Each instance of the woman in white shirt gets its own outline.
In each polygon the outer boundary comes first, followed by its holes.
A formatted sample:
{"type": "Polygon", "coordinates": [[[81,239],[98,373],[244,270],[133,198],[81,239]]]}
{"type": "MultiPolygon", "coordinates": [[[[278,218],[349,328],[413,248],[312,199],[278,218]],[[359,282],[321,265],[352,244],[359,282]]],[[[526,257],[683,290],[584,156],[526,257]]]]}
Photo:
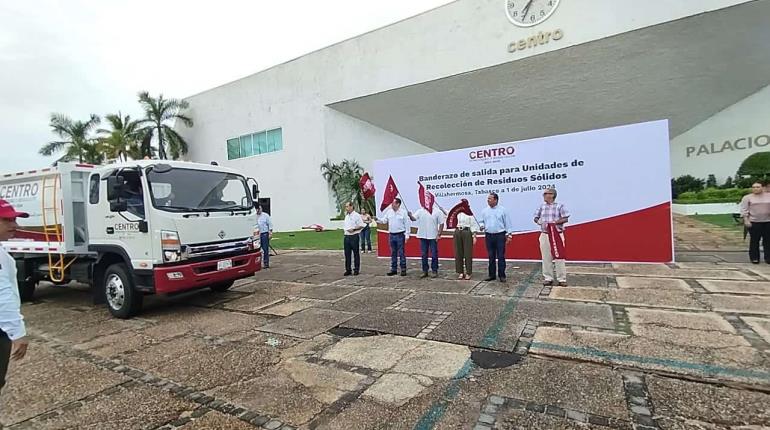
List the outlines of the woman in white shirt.
{"type": "Polygon", "coordinates": [[[473,252],[473,248],[477,242],[476,233],[479,229],[478,223],[476,222],[475,218],[464,213],[457,214],[457,225],[453,235],[455,251],[455,258],[456,272],[458,275],[458,279],[470,280],[472,272],[473,252]]]}

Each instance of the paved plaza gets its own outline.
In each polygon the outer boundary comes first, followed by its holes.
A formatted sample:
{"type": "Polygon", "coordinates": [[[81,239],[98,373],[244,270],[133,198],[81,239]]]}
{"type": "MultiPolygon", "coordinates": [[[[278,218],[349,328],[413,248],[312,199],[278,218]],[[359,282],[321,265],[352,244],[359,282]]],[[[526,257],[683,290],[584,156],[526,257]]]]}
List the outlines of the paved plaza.
{"type": "Polygon", "coordinates": [[[439,279],[419,279],[418,262],[411,261],[408,277],[385,277],[389,264],[366,253],[360,277],[342,277],[342,252],[281,252],[267,269],[222,294],[203,290],[180,298],[147,300],[143,314],[131,320],[114,320],[102,306],[93,306],[86,287],[40,288],[36,302],[22,306],[32,340],[27,358],[11,367],[9,381],[0,398],[0,421],[9,429],[342,429],[687,429],[770,428],[770,265],[747,265],[741,235],[687,219],[675,220],[677,264],[569,264],[570,287],[542,287],[539,263],[510,263],[507,283],[481,282],[486,264],[477,263],[473,281],[455,281],[452,262],[443,262],[439,279]]]}

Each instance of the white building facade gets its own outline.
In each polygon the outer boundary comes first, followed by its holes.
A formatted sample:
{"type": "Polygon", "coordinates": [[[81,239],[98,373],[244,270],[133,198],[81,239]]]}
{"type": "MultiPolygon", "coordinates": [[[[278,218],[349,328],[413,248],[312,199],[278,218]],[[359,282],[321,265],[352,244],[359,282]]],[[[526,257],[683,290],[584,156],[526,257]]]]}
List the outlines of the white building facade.
{"type": "MultiPolygon", "coordinates": [[[[177,129],[190,143],[189,159],[199,162],[215,161],[253,176],[260,184],[261,197],[269,197],[276,230],[294,230],[313,223],[328,225],[338,211],[319,167],[324,161],[356,160],[367,169],[378,159],[539,137],[658,119],[670,119],[672,175],[692,174],[701,178],[714,173],[720,182],[734,174],[743,159],[754,152],[770,150],[770,25],[770,0],[657,0],[649,3],[636,0],[459,0],[414,17],[334,45],[255,74],[187,98],[195,127],[177,129]]],[[[635,178],[607,178],[625,181],[633,188],[635,178]]]]}

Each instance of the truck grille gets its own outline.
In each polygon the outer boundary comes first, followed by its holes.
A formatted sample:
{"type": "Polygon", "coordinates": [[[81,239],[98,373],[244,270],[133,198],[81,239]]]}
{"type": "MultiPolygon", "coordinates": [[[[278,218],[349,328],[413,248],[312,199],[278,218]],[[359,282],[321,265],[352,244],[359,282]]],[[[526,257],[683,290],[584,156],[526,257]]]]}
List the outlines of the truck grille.
{"type": "Polygon", "coordinates": [[[244,238],[231,241],[217,242],[189,245],[186,246],[186,251],[190,259],[205,257],[216,256],[222,256],[235,253],[246,252],[251,249],[251,238],[244,238]]]}

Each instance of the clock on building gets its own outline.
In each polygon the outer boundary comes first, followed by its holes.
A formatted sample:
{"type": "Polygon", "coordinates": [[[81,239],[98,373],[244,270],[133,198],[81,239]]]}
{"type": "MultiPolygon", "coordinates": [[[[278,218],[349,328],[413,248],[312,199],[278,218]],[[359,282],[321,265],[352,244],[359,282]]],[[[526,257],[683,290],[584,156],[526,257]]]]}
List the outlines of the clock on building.
{"type": "Polygon", "coordinates": [[[505,0],[505,8],[508,19],[515,25],[523,27],[529,27],[534,26],[544,21],[551,16],[559,5],[560,0],[505,0]]]}

